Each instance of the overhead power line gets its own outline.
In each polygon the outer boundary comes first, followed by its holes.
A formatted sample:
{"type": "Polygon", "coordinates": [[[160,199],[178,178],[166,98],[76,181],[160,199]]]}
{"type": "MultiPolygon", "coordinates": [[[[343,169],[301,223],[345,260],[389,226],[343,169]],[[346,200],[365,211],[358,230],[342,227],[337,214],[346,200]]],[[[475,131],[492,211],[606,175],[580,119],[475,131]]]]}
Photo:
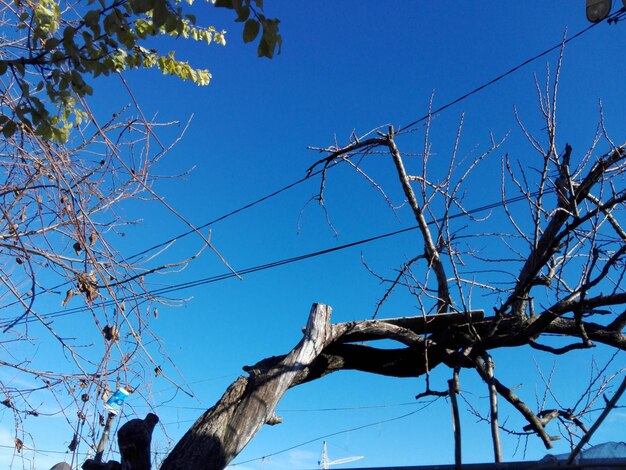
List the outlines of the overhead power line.
{"type": "MultiPolygon", "coordinates": [[[[526,60],[504,73],[453,100],[431,112],[399,128],[398,132],[405,131],[424,121],[433,114],[441,112],[485,89],[517,71],[523,67],[572,41],[589,31],[600,23],[594,23],[561,42],[526,60]]],[[[251,208],[284,192],[320,174],[323,170],[318,170],[253,201],[201,225],[195,228],[199,230],[205,228],[251,208]]],[[[195,233],[195,230],[188,230],[163,242],[157,244],[132,255],[127,258],[129,261],[175,241],[195,233]]],[[[625,14],[623,9],[612,14],[605,20],[609,23],[614,22],[625,14]]],[[[238,272],[241,274],[274,267],[274,262],[260,267],[250,268],[254,271],[243,270],[238,272]]],[[[232,277],[232,273],[205,280],[204,284],[232,277]]],[[[324,250],[315,254],[310,254],[309,257],[316,256],[344,248],[338,247],[333,250],[324,250]]],[[[394,233],[355,243],[359,244],[398,234],[394,233]]],[[[54,312],[47,315],[53,316],[72,313],[73,309],[65,311],[54,312]]],[[[299,260],[300,256],[298,259],[293,259],[284,260],[275,265],[285,264],[299,260]]],[[[6,328],[12,321],[0,323],[0,328],[6,328]]],[[[334,162],[325,169],[336,165],[340,162],[334,162]]],[[[85,307],[81,307],[76,311],[84,311],[85,307]]],[[[4,307],[15,304],[15,302],[4,307]]],[[[350,244],[346,248],[354,245],[350,244]]]]}
{"type": "MultiPolygon", "coordinates": [[[[415,225],[409,227],[362,239],[349,243],[263,264],[236,270],[237,274],[241,276],[282,266],[336,252],[362,245],[416,230],[419,226],[415,225]]],[[[222,274],[151,290],[142,295],[143,299],[139,303],[144,303],[154,297],[165,295],[211,283],[227,280],[237,276],[233,272],[229,271],[222,274]]],[[[503,206],[505,204],[511,204],[526,200],[530,197],[536,196],[538,192],[527,195],[521,195],[504,201],[500,201],[488,204],[469,210],[450,215],[447,219],[454,219],[475,214],[503,206]]],[[[86,306],[81,306],[38,315],[45,319],[62,317],[89,310],[86,306]]],[[[24,318],[18,320],[12,319],[0,323],[0,329],[10,325],[22,324],[28,320],[24,318]]],[[[115,301],[109,300],[100,303],[97,307],[106,307],[115,305],[115,301]]],[[[443,217],[429,222],[428,225],[443,222],[443,217]]],[[[544,194],[553,192],[553,190],[544,190],[544,194]]],[[[128,300],[128,298],[124,298],[117,301],[128,300]]]]}
{"type": "MultiPolygon", "coordinates": [[[[418,124],[425,121],[434,114],[440,113],[474,95],[518,71],[525,66],[547,55],[584,34],[600,23],[594,23],[581,30],[572,36],[522,62],[516,66],[453,100],[441,106],[427,114],[399,128],[395,134],[409,130],[418,124]]],[[[201,225],[196,228],[198,231],[253,207],[282,193],[320,174],[326,170],[322,169],[311,173],[295,181],[265,195],[253,201],[201,225]]],[[[165,241],[145,249],[138,253],[134,254],[127,258],[129,261],[152,251],[163,247],[177,240],[188,236],[196,232],[193,230],[188,230],[165,241]]],[[[614,22],[624,11],[620,10],[611,15],[607,19],[608,23],[614,22]]],[[[325,168],[333,167],[340,162],[335,162],[325,168]]]]}
{"type": "MultiPolygon", "coordinates": [[[[287,185],[280,188],[236,209],[226,213],[216,218],[197,227],[195,230],[191,229],[153,246],[131,256],[126,259],[130,260],[136,258],[156,249],[163,247],[179,239],[195,233],[199,230],[206,228],[230,217],[253,207],[286,191],[320,174],[323,170],[318,170],[299,179],[287,185]]],[[[327,168],[332,167],[338,163],[331,164],[327,168]]]]}
{"type": "Polygon", "coordinates": [[[300,447],[331,437],[372,427],[404,419],[416,414],[425,409],[437,401],[441,397],[438,397],[428,401],[418,409],[402,415],[350,428],[326,434],[277,451],[258,457],[230,464],[230,466],[237,466],[260,460],[264,460],[300,447]]]}
{"type": "MultiPolygon", "coordinates": [[[[496,83],[519,70],[525,66],[537,60],[562,47],[592,29],[600,23],[593,23],[587,27],[572,36],[549,48],[524,61],[516,66],[487,82],[468,92],[454,100],[436,109],[416,120],[398,129],[397,133],[411,129],[415,125],[424,121],[434,114],[439,113],[481,91],[496,83]]],[[[623,12],[620,10],[606,19],[609,23],[623,12]]]]}

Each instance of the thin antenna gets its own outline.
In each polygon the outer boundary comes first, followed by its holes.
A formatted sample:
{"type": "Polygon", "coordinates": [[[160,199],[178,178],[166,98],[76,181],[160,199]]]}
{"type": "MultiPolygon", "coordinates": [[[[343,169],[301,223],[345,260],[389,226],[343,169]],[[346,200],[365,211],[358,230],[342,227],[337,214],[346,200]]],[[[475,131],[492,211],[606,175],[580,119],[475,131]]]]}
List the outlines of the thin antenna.
{"type": "Polygon", "coordinates": [[[339,465],[359,460],[364,458],[364,456],[357,456],[349,457],[333,460],[329,460],[326,441],[323,441],[323,445],[322,454],[321,458],[319,462],[320,468],[322,470],[329,470],[331,465],[339,465]]]}

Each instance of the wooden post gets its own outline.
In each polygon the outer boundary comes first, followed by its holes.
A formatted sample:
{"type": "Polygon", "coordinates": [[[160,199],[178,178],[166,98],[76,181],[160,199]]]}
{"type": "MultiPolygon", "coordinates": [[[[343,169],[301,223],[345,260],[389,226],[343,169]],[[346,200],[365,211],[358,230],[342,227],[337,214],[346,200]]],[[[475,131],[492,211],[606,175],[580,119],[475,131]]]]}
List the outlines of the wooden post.
{"type": "Polygon", "coordinates": [[[460,420],[456,395],[459,389],[458,382],[458,377],[455,370],[455,378],[448,381],[449,389],[449,395],[451,402],[453,422],[453,427],[455,450],[455,470],[461,470],[462,460],[461,435],[460,420]]]}

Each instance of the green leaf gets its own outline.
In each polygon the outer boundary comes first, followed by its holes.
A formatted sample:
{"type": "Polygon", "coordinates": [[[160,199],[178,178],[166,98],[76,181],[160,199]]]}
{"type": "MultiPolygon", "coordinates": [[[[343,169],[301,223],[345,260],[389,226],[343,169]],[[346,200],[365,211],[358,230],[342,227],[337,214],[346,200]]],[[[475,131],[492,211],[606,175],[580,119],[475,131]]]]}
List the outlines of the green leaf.
{"type": "Polygon", "coordinates": [[[156,0],[153,11],[153,21],[154,25],[157,29],[164,25],[166,21],[169,14],[167,8],[166,2],[163,0],[156,0]]]}
{"type": "Polygon", "coordinates": [[[238,22],[242,22],[246,21],[249,17],[250,13],[250,8],[247,6],[243,6],[237,10],[238,18],[234,21],[238,22]]]}
{"type": "Polygon", "coordinates": [[[51,38],[47,40],[46,40],[44,48],[48,52],[54,49],[60,44],[60,40],[57,38],[51,38]]]}
{"type": "Polygon", "coordinates": [[[219,7],[233,9],[233,5],[232,0],[216,0],[214,4],[215,7],[219,7]]]}
{"type": "Polygon", "coordinates": [[[253,19],[248,19],[245,23],[243,33],[243,39],[245,43],[247,43],[255,40],[259,32],[260,28],[260,23],[253,19]]]}
{"type": "Polygon", "coordinates": [[[99,10],[90,10],[84,15],[83,19],[85,23],[88,27],[92,29],[96,26],[98,25],[100,17],[101,11],[99,10]]]}
{"type": "MultiPolygon", "coordinates": [[[[14,134],[17,128],[16,123],[12,120],[8,119],[7,122],[2,125],[2,132],[5,138],[9,138],[10,137],[14,134]]],[[[6,116],[1,116],[4,117],[6,116]]]]}
{"type": "Polygon", "coordinates": [[[280,47],[282,44],[282,38],[278,33],[278,27],[279,19],[264,19],[262,21],[263,30],[261,39],[258,46],[258,56],[261,57],[273,58],[273,56],[277,46],[278,46],[278,53],[280,53],[280,47]]]}

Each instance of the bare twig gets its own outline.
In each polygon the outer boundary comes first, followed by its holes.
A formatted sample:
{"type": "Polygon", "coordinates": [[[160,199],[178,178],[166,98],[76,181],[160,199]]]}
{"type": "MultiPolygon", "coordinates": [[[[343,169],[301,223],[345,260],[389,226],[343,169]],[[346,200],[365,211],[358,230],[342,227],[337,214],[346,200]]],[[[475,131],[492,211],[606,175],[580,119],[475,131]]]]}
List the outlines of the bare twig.
{"type": "Polygon", "coordinates": [[[608,402],[600,415],[589,430],[583,437],[572,451],[569,456],[567,461],[567,465],[571,465],[578,454],[591,438],[595,432],[606,418],[608,415],[616,405],[619,400],[626,389],[626,376],[613,396],[608,402]]]}

